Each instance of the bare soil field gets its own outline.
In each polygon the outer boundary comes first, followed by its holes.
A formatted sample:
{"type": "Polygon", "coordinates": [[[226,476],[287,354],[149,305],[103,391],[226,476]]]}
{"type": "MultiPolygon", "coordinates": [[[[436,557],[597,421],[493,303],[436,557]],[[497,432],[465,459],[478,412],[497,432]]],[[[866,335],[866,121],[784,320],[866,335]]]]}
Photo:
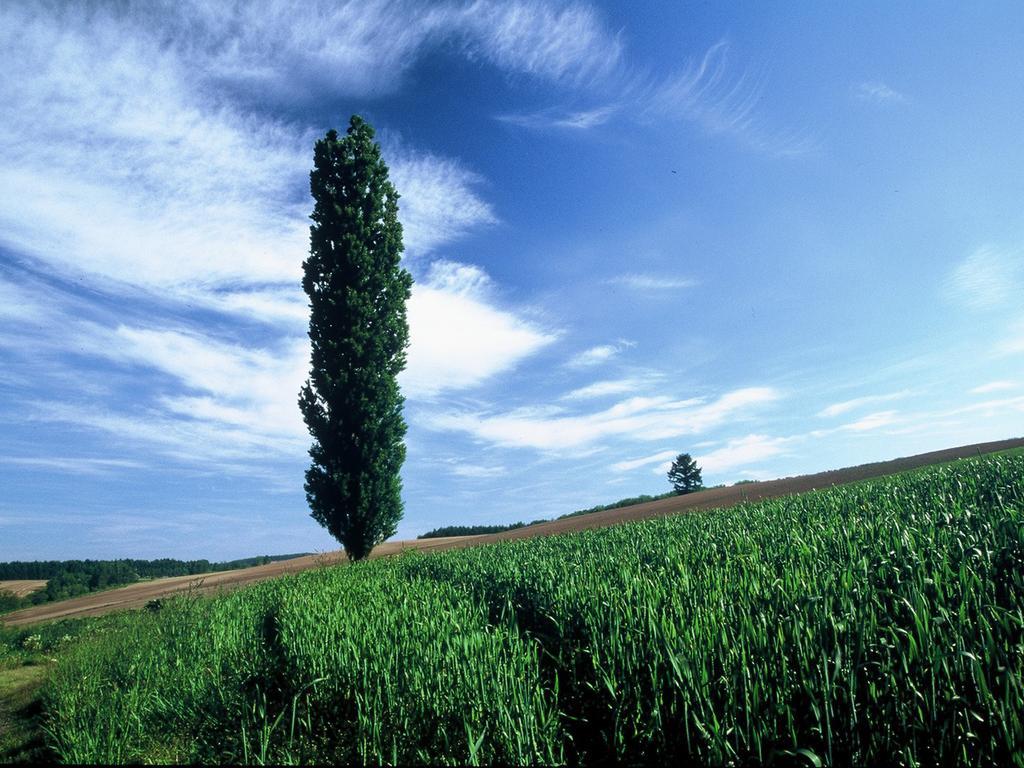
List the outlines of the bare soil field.
{"type": "MultiPolygon", "coordinates": [[[[970,445],[809,475],[712,489],[650,502],[547,522],[497,534],[388,542],[377,547],[370,557],[382,557],[409,550],[434,551],[578,531],[675,514],[728,507],[741,503],[801,493],[896,473],[925,466],[1024,446],[1024,437],[970,445]]],[[[337,551],[248,568],[202,575],[164,578],[12,612],[0,618],[6,626],[16,626],[60,619],[100,615],[119,610],[141,608],[152,600],[185,593],[209,593],[231,589],[290,573],[344,562],[343,552],[337,551]]]]}
{"type": "Polygon", "coordinates": [[[18,597],[24,597],[47,586],[47,580],[0,580],[0,592],[8,592],[13,594],[18,597]]]}

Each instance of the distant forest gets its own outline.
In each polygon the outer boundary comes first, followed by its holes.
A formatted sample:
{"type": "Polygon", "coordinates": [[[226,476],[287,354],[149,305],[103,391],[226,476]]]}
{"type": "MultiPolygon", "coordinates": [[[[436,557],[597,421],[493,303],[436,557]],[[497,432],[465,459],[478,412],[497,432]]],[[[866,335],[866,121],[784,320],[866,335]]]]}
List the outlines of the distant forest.
{"type": "Polygon", "coordinates": [[[129,559],[105,560],[25,561],[0,562],[0,580],[33,579],[51,579],[63,572],[70,571],[99,572],[126,568],[135,574],[136,579],[156,578],[173,576],[192,575],[242,568],[301,557],[310,553],[297,553],[271,556],[260,556],[221,562],[211,562],[205,559],[185,561],[167,558],[152,560],[129,559]]]}
{"type": "Polygon", "coordinates": [[[422,539],[490,534],[521,528],[538,523],[547,522],[546,520],[538,520],[531,523],[518,522],[506,525],[484,525],[470,526],[460,525],[439,527],[417,537],[418,539],[422,539]]]}
{"type": "Polygon", "coordinates": [[[211,562],[207,560],[184,561],[166,558],[155,560],[122,559],[116,560],[21,561],[0,563],[0,580],[47,580],[46,587],[24,598],[18,598],[8,593],[0,592],[0,611],[10,611],[22,607],[65,599],[112,587],[133,583],[142,579],[194,575],[244,568],[299,557],[306,553],[253,557],[223,562],[211,562]]]}
{"type": "MultiPolygon", "coordinates": [[[[447,526],[434,529],[417,537],[423,539],[458,536],[480,535],[498,533],[548,522],[548,519],[538,519],[529,523],[519,522],[506,525],[447,526]]],[[[559,516],[554,519],[563,519],[662,499],[677,495],[675,490],[658,495],[643,495],[623,499],[612,503],[579,510],[559,516]]]]}

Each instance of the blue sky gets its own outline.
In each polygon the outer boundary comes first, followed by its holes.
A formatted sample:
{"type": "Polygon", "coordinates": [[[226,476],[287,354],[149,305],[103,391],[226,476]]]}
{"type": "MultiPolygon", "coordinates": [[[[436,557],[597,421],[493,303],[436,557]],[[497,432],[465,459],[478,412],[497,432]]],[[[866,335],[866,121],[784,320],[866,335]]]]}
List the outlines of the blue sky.
{"type": "Polygon", "coordinates": [[[548,517],[628,496],[667,491],[667,461],[681,451],[697,456],[707,484],[780,477],[1024,433],[1024,73],[1024,12],[1018,4],[789,4],[458,2],[2,3],[0,16],[0,402],[0,560],[87,557],[230,557],[332,549],[335,543],[309,518],[301,486],[308,441],[295,401],[308,364],[305,298],[298,283],[308,244],[308,178],[313,140],[358,112],[375,126],[401,198],[407,265],[416,281],[409,309],[412,344],[402,382],[409,425],[403,539],[443,524],[484,524],[548,517]]]}

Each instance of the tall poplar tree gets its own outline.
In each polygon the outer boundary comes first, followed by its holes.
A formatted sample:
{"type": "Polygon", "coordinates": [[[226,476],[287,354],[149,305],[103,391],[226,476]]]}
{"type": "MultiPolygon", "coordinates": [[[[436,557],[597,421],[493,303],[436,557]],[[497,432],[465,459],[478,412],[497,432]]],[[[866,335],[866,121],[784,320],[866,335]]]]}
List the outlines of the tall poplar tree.
{"type": "Polygon", "coordinates": [[[315,143],[311,190],[315,203],[311,219],[309,256],[304,262],[303,287],[310,301],[311,372],[299,395],[299,405],[313,441],[309,452],[312,462],[306,473],[305,489],[312,517],[341,542],[350,560],[363,559],[378,544],[394,534],[402,513],[400,469],[405,458],[403,404],[396,377],[405,366],[408,341],[406,302],[411,292],[412,276],[401,267],[402,229],[397,217],[399,196],[391,183],[371,126],[354,115],[343,139],[333,129],[315,143]]]}

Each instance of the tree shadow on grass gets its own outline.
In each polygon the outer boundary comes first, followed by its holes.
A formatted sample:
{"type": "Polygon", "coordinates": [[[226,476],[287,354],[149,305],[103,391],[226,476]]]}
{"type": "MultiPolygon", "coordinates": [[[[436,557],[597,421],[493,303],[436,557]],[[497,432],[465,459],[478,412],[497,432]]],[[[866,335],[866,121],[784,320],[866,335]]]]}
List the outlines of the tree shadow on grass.
{"type": "Polygon", "coordinates": [[[47,671],[47,667],[36,665],[27,665],[9,669],[0,669],[0,764],[27,763],[45,764],[54,763],[57,757],[46,743],[43,727],[44,714],[42,693],[47,671]]]}

